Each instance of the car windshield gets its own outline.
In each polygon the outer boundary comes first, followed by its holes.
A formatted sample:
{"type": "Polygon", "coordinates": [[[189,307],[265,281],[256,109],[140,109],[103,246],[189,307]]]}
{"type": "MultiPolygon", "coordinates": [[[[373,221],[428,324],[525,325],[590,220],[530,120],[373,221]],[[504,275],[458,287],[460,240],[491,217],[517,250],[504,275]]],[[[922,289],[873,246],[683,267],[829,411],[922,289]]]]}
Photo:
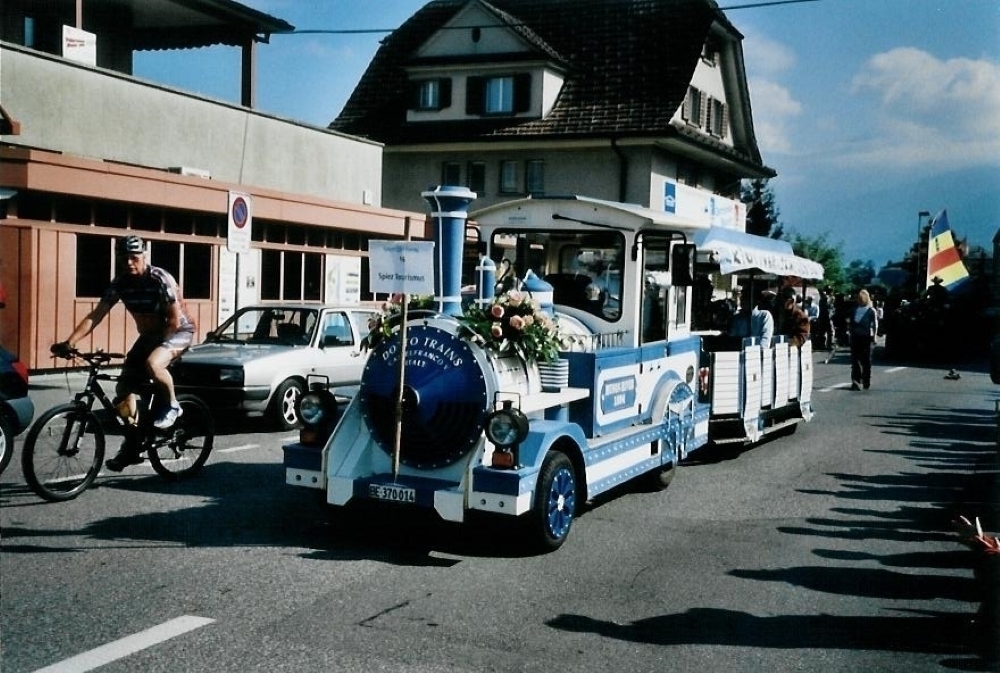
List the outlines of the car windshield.
{"type": "Polygon", "coordinates": [[[241,310],[229,318],[218,328],[209,335],[208,340],[235,343],[259,344],[306,345],[310,342],[318,319],[318,311],[314,309],[271,307],[250,307],[241,310]]]}

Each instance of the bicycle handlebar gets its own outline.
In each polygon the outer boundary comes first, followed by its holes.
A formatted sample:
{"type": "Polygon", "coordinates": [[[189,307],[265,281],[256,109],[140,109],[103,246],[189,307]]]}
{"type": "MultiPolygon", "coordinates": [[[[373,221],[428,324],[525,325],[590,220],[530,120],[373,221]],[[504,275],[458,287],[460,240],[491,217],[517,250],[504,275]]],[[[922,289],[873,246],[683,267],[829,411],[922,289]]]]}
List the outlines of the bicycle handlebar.
{"type": "Polygon", "coordinates": [[[113,353],[100,350],[89,352],[81,351],[75,348],[68,348],[64,353],[54,353],[52,357],[63,357],[67,359],[79,358],[91,365],[95,365],[99,366],[107,363],[115,359],[122,359],[127,356],[122,353],[113,353]]]}

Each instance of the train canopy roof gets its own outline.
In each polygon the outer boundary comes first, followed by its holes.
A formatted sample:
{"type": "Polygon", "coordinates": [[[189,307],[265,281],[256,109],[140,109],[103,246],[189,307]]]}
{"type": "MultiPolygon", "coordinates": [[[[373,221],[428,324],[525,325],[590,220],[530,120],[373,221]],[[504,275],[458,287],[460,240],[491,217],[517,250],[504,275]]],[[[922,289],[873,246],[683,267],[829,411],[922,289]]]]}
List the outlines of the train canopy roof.
{"type": "Polygon", "coordinates": [[[638,231],[651,226],[660,226],[683,231],[697,246],[701,257],[718,264],[723,274],[756,272],[809,279],[823,279],[824,271],[820,264],[795,255],[789,242],[758,236],[731,229],[709,225],[708,221],[698,222],[670,213],[634,204],[608,201],[581,196],[530,197],[498,203],[470,213],[470,218],[485,226],[500,226],[509,225],[553,227],[553,220],[568,220],[590,225],[615,228],[626,231],[638,231]]]}
{"type": "Polygon", "coordinates": [[[823,265],[795,255],[790,244],[786,241],[758,236],[720,227],[712,227],[707,230],[697,232],[693,237],[700,253],[706,253],[711,261],[718,264],[723,274],[738,273],[761,272],[778,276],[793,276],[806,279],[822,280],[824,273],[823,265]]]}

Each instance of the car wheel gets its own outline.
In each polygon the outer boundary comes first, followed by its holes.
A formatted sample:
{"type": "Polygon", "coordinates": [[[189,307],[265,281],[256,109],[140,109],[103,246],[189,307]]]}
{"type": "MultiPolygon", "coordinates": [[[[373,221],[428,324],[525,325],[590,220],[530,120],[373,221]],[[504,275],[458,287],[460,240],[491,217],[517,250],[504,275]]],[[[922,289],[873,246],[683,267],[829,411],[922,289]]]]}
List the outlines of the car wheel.
{"type": "Polygon", "coordinates": [[[272,416],[281,430],[290,430],[298,427],[300,422],[296,405],[304,390],[302,383],[294,379],[288,379],[281,384],[276,391],[272,403],[272,416]]]}

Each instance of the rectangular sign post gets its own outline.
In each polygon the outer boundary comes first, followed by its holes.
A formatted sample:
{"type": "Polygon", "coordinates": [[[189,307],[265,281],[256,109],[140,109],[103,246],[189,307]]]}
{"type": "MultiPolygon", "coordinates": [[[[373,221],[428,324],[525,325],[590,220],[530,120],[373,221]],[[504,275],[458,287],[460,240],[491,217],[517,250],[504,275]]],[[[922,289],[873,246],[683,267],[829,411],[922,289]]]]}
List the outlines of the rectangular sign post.
{"type": "Polygon", "coordinates": [[[236,254],[235,277],[234,311],[239,309],[240,253],[246,253],[250,251],[252,219],[252,197],[248,194],[230,191],[228,197],[227,217],[228,221],[227,244],[227,249],[231,252],[236,254]]]}
{"type": "Polygon", "coordinates": [[[393,453],[393,481],[397,478],[399,470],[402,424],[402,408],[404,388],[407,335],[408,294],[424,294],[433,293],[435,289],[433,264],[434,243],[427,241],[410,241],[410,218],[406,217],[404,227],[404,241],[373,240],[369,242],[370,287],[373,292],[386,292],[400,296],[401,306],[399,368],[399,381],[395,412],[396,422],[393,453]]]}

